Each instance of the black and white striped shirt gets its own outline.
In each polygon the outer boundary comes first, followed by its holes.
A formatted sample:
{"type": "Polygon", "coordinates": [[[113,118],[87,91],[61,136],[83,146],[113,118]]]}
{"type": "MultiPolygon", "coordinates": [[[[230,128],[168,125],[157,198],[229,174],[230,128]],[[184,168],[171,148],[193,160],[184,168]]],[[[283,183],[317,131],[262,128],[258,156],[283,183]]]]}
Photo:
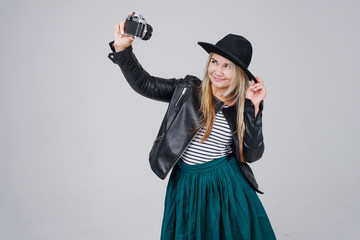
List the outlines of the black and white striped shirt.
{"type": "Polygon", "coordinates": [[[232,153],[232,136],[230,128],[221,110],[215,115],[213,127],[210,136],[203,143],[199,143],[205,132],[205,127],[199,130],[188,146],[184,152],[181,157],[184,162],[191,165],[198,164],[210,161],[214,159],[220,158],[229,154],[232,153]]]}

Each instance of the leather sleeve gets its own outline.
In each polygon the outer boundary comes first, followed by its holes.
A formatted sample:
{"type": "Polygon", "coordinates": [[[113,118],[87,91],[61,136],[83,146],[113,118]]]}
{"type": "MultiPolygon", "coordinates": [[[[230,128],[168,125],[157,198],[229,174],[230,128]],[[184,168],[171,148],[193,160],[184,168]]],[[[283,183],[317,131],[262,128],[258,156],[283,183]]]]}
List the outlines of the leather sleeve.
{"type": "Polygon", "coordinates": [[[166,102],[170,102],[172,96],[176,86],[178,79],[168,79],[160,78],[152,76],[142,68],[141,64],[139,63],[132,50],[132,46],[130,46],[124,50],[119,52],[116,52],[113,46],[113,42],[110,42],[109,45],[113,52],[108,55],[108,56],[113,62],[119,66],[124,76],[132,88],[138,93],[144,96],[152,99],[166,102]]]}
{"type": "Polygon", "coordinates": [[[263,100],[260,104],[259,111],[255,119],[255,107],[250,99],[245,99],[244,114],[245,131],[243,141],[243,150],[245,158],[247,162],[253,162],[258,160],[262,157],[264,150],[264,145],[262,129],[262,120],[263,100]]]}

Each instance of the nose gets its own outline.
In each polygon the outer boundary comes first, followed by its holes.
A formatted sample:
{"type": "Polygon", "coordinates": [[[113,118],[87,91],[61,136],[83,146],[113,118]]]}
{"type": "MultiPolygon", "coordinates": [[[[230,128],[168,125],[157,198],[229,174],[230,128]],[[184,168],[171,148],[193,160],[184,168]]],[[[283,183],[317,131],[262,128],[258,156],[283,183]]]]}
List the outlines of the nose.
{"type": "Polygon", "coordinates": [[[214,73],[215,73],[216,76],[222,76],[223,74],[223,70],[221,66],[217,66],[214,73]]]}

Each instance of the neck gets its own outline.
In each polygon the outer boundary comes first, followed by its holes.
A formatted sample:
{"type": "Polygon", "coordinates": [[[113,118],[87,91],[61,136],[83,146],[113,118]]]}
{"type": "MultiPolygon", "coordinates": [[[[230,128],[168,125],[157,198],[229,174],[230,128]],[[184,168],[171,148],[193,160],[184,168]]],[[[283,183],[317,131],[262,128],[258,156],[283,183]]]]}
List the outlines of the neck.
{"type": "Polygon", "coordinates": [[[212,87],[212,91],[213,95],[221,101],[225,103],[225,104],[229,106],[233,104],[233,100],[235,100],[231,97],[227,97],[223,96],[223,95],[225,91],[225,90],[214,89],[213,85],[212,87]]]}

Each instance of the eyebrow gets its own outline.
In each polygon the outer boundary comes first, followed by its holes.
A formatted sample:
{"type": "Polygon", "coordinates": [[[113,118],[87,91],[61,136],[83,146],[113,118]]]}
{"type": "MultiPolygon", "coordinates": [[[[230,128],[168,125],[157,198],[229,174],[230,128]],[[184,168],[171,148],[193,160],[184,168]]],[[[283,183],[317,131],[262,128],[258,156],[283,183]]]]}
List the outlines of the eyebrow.
{"type": "MultiPolygon", "coordinates": [[[[228,65],[232,66],[233,64],[229,61],[230,62],[226,62],[223,64],[228,65]]],[[[211,60],[216,60],[214,61],[218,62],[218,60],[212,57],[211,56],[211,60]]]]}

